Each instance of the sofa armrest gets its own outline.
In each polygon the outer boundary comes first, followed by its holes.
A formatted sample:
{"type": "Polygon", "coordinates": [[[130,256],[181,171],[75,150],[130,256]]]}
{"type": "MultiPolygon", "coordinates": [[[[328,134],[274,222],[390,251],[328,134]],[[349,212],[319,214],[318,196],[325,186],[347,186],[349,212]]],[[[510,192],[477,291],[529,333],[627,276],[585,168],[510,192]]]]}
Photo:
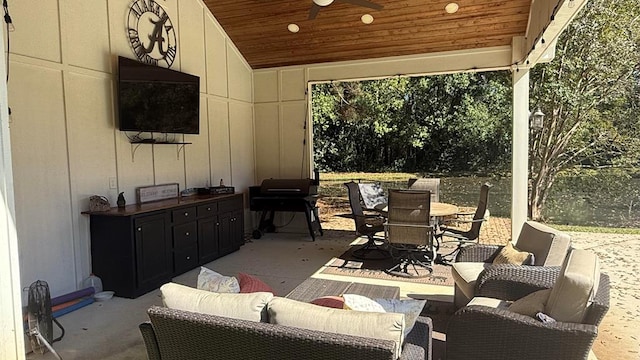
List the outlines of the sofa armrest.
{"type": "Polygon", "coordinates": [[[531,293],[539,290],[551,288],[555,283],[560,271],[560,267],[549,267],[507,264],[491,265],[479,275],[475,287],[475,296],[489,297],[503,300],[512,301],[519,299],[531,293]]]}
{"type": "Polygon", "coordinates": [[[507,310],[475,305],[464,307],[456,312],[450,320],[447,327],[446,356],[447,360],[468,359],[480,360],[521,359],[561,359],[570,360],[587,359],[589,352],[597,334],[596,326],[584,324],[559,322],[546,324],[530,317],[511,312],[507,310]]]}
{"type": "Polygon", "coordinates": [[[139,325],[139,328],[142,334],[146,349],[149,360],[161,360],[160,352],[153,328],[152,324],[150,322],[146,322],[139,325]]]}
{"type": "Polygon", "coordinates": [[[463,247],[457,253],[455,261],[458,262],[492,262],[495,257],[502,248],[504,246],[490,245],[473,245],[469,246],[463,247]]]}
{"type": "Polygon", "coordinates": [[[432,360],[432,338],[433,326],[431,318],[427,317],[419,316],[416,320],[413,328],[406,338],[401,356],[398,360],[432,360]]]}

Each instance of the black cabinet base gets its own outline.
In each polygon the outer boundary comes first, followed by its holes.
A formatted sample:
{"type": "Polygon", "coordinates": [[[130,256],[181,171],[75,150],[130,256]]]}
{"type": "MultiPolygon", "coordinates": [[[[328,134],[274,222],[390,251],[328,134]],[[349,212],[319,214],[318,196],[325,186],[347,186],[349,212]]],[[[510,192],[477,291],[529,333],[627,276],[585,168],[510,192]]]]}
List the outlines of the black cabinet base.
{"type": "Polygon", "coordinates": [[[117,297],[135,298],[151,291],[170,281],[174,277],[239,249],[244,242],[243,194],[218,196],[205,196],[181,200],[167,201],[148,206],[127,207],[127,211],[88,212],[90,218],[92,272],[102,279],[103,289],[114,291],[117,297]]]}

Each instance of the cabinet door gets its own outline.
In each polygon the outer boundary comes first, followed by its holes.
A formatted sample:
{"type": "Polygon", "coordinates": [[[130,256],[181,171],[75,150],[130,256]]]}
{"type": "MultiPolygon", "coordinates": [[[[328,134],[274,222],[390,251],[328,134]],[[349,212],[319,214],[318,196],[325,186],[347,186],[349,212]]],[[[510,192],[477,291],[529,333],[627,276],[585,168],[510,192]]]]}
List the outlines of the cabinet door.
{"type": "Polygon", "coordinates": [[[225,255],[234,251],[235,250],[234,243],[232,236],[232,223],[231,221],[232,217],[232,213],[228,212],[219,215],[219,224],[220,224],[218,233],[219,237],[219,249],[220,255],[225,255]]]}
{"type": "Polygon", "coordinates": [[[136,251],[136,266],[138,289],[142,289],[150,287],[155,288],[165,280],[171,277],[173,269],[172,262],[171,236],[168,231],[169,225],[168,220],[163,212],[162,214],[153,215],[135,218],[134,223],[134,232],[136,251]]]}
{"type": "Polygon", "coordinates": [[[198,242],[199,262],[201,265],[214,260],[219,257],[219,243],[218,236],[219,224],[217,216],[212,216],[198,220],[198,242]]]}
{"type": "Polygon", "coordinates": [[[231,235],[233,244],[235,249],[239,249],[244,243],[244,222],[243,211],[236,211],[232,213],[231,224],[231,235]]]}

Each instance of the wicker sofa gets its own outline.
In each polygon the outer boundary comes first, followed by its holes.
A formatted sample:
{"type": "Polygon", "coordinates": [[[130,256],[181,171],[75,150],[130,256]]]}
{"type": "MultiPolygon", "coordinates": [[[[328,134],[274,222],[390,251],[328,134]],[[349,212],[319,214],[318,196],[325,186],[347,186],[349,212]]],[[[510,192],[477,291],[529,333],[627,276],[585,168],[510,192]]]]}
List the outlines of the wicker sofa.
{"type": "MultiPolygon", "coordinates": [[[[269,323],[264,317],[251,320],[202,313],[155,306],[148,310],[149,321],[139,325],[150,360],[163,359],[244,359],[347,359],[390,360],[398,358],[394,341],[375,338],[347,335],[269,323]]],[[[418,317],[413,328],[405,337],[399,360],[430,360],[432,356],[432,323],[429,317],[418,317]]],[[[327,289],[336,289],[336,282],[328,284],[327,289]]],[[[309,291],[298,292],[294,290],[293,294],[308,295],[309,291]]],[[[370,292],[371,285],[362,290],[370,292]]],[[[318,306],[304,303],[304,305],[314,307],[318,306]]],[[[283,299],[290,302],[299,300],[283,299]]],[[[348,310],[337,310],[356,313],[348,310]]]]}
{"type": "MultiPolygon", "coordinates": [[[[309,330],[304,329],[196,313],[159,307],[153,307],[148,310],[150,321],[140,325],[147,351],[150,360],[181,359],[189,360],[210,359],[247,360],[245,359],[265,360],[280,359],[284,360],[305,359],[313,360],[346,359],[390,360],[394,358],[394,343],[390,341],[309,330]]],[[[400,359],[431,359],[431,318],[419,317],[413,329],[406,339],[400,359]]]]}

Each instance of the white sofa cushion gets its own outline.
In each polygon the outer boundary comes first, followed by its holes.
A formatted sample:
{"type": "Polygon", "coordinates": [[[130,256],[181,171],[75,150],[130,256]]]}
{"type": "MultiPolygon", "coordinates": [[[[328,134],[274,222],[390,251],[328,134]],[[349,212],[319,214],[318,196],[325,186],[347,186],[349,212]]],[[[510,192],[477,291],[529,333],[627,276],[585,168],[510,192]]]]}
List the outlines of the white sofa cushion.
{"type": "Polygon", "coordinates": [[[354,311],[324,307],[285,298],[275,297],[267,305],[270,323],[275,324],[320,331],[394,341],[396,358],[400,356],[402,348],[404,328],[404,314],[354,311]]]}
{"type": "Polygon", "coordinates": [[[493,265],[492,263],[476,262],[457,262],[452,264],[452,276],[459,289],[470,299],[474,297],[476,281],[481,272],[493,265]]]}
{"type": "Polygon", "coordinates": [[[266,320],[266,305],[273,298],[273,294],[267,292],[245,293],[217,293],[198,289],[174,283],[168,283],[163,285],[160,289],[165,306],[174,309],[227,317],[258,322],[262,320],[266,320]]]}
{"type": "Polygon", "coordinates": [[[585,250],[577,249],[573,249],[567,257],[561,268],[560,274],[549,295],[545,309],[545,313],[558,321],[579,323],[582,322],[587,309],[591,304],[598,288],[600,275],[600,269],[598,259],[595,254],[585,250]]]}

